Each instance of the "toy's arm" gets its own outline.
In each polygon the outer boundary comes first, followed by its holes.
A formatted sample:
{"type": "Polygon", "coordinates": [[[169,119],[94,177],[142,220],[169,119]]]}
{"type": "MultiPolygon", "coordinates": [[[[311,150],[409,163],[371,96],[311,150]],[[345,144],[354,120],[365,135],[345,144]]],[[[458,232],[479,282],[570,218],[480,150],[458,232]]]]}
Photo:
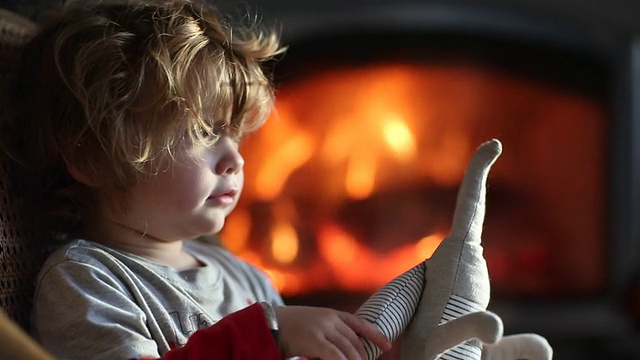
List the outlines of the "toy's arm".
{"type": "Polygon", "coordinates": [[[519,334],[504,336],[500,341],[493,344],[484,344],[481,360],[514,360],[518,359],[537,360],[550,360],[553,356],[553,351],[547,340],[543,337],[536,334],[519,334]]]}
{"type": "Polygon", "coordinates": [[[424,360],[429,360],[436,359],[441,355],[451,349],[471,339],[477,339],[486,344],[493,344],[501,338],[503,333],[503,325],[501,319],[494,313],[487,311],[481,311],[463,315],[438,326],[433,331],[427,339],[424,348],[424,360]]]}

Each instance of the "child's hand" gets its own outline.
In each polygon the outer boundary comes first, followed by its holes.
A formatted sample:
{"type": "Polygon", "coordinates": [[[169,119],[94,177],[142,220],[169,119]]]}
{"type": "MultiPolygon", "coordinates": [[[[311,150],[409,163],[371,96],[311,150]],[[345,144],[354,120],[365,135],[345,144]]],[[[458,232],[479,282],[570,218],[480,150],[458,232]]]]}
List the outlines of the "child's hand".
{"type": "Polygon", "coordinates": [[[354,315],[349,313],[326,308],[295,306],[283,306],[274,308],[278,322],[280,346],[285,357],[302,356],[327,360],[366,360],[366,354],[364,346],[359,337],[366,338],[383,351],[387,351],[391,348],[391,344],[375,325],[354,315]]]}

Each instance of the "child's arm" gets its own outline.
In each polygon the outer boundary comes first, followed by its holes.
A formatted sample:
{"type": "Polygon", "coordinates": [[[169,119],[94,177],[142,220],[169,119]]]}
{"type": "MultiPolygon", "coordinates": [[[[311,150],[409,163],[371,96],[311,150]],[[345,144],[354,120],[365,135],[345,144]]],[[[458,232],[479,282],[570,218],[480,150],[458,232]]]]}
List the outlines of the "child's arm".
{"type": "Polygon", "coordinates": [[[366,355],[359,336],[366,338],[383,350],[390,350],[390,343],[374,325],[351,314],[330,309],[292,306],[279,308],[277,312],[285,329],[280,345],[276,343],[273,333],[268,326],[262,307],[257,303],[244,309],[228,315],[212,326],[196,331],[189,339],[185,346],[170,351],[160,358],[144,357],[129,360],[208,360],[212,359],[229,360],[283,360],[283,355],[278,348],[283,346],[285,358],[303,354],[328,360],[339,359],[355,359],[366,355]]]}
{"type": "Polygon", "coordinates": [[[366,357],[366,353],[360,337],[366,338],[383,350],[389,350],[391,345],[375,325],[352,314],[325,308],[294,306],[282,306],[276,308],[279,326],[279,343],[277,347],[261,306],[256,304],[227,316],[211,327],[200,330],[193,334],[184,347],[167,352],[161,359],[143,358],[134,360],[206,360],[211,359],[240,360],[244,359],[279,360],[296,356],[306,356],[313,359],[334,360],[345,359],[352,360],[366,357]],[[282,348],[282,355],[278,349],[282,348]]]}

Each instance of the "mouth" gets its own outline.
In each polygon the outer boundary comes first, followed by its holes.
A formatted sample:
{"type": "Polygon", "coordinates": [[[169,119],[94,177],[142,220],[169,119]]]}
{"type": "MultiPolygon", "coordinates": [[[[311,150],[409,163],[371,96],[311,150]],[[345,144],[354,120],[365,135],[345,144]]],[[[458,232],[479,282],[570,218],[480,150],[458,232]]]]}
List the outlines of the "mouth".
{"type": "Polygon", "coordinates": [[[221,192],[215,193],[207,198],[207,202],[211,202],[215,203],[219,205],[230,205],[234,203],[236,196],[238,192],[236,189],[231,189],[221,192]]]}

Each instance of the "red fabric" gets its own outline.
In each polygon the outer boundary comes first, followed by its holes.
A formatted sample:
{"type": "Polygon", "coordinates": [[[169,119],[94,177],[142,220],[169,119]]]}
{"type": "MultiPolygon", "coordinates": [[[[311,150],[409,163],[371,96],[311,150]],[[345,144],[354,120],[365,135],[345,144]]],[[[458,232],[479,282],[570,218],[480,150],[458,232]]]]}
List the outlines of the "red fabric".
{"type": "MultiPolygon", "coordinates": [[[[160,360],[257,360],[282,360],[282,356],[267,324],[261,305],[257,303],[244,309],[226,316],[214,325],[197,331],[190,337],[185,346],[168,352],[160,360]]],[[[140,360],[156,360],[158,359],[141,358],[140,360]]]]}

